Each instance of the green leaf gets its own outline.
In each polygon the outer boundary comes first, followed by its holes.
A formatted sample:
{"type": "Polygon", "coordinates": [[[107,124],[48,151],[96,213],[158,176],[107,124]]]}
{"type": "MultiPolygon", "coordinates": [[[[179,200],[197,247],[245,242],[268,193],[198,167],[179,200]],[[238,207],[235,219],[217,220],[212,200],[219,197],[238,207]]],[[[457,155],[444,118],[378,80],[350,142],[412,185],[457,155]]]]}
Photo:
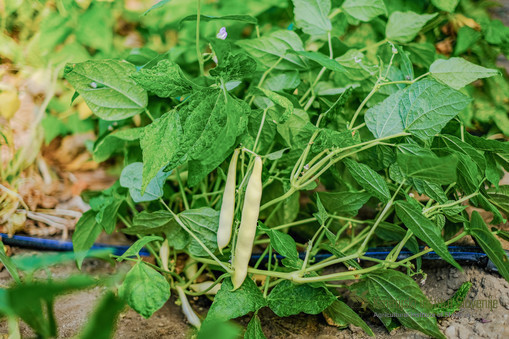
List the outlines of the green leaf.
{"type": "Polygon", "coordinates": [[[203,323],[197,335],[197,339],[237,339],[241,336],[243,329],[238,325],[231,321],[225,321],[227,322],[219,321],[210,321],[203,323]]]}
{"type": "Polygon", "coordinates": [[[357,313],[351,309],[348,305],[343,302],[339,300],[335,300],[328,308],[324,310],[324,314],[329,317],[332,321],[340,327],[345,327],[349,324],[352,324],[363,329],[368,335],[374,337],[375,335],[371,329],[357,313]]]}
{"type": "MultiPolygon", "coordinates": [[[[219,221],[219,216],[220,212],[208,207],[202,207],[202,208],[186,210],[179,214],[179,217],[184,224],[199,238],[210,251],[215,252],[217,249],[217,232],[219,221]]],[[[198,242],[192,237],[188,249],[189,253],[194,256],[208,256],[208,254],[198,242]]]]}
{"type": "Polygon", "coordinates": [[[250,312],[254,312],[267,305],[262,293],[251,279],[247,278],[244,282],[241,287],[232,292],[233,286],[231,279],[227,278],[223,282],[220,289],[216,295],[205,320],[204,323],[222,321],[233,319],[246,315],[250,312]]]}
{"type": "Polygon", "coordinates": [[[302,312],[309,314],[318,314],[331,305],[336,299],[336,297],[324,287],[314,288],[307,284],[295,285],[290,281],[284,280],[273,288],[267,299],[268,301],[268,305],[274,313],[280,317],[285,317],[298,314],[302,312]]]}
{"type": "Polygon", "coordinates": [[[21,281],[17,269],[16,265],[12,262],[11,258],[7,256],[4,249],[4,245],[2,241],[0,241],[0,261],[5,267],[9,273],[16,283],[20,283],[21,281]]]}
{"type": "Polygon", "coordinates": [[[368,22],[380,15],[387,15],[387,10],[383,0],[346,0],[341,6],[345,13],[351,16],[360,21],[368,22]]]}
{"type": "Polygon", "coordinates": [[[121,186],[129,189],[130,195],[134,202],[136,203],[156,200],[163,196],[163,186],[171,172],[164,172],[162,168],[157,174],[148,184],[143,193],[142,186],[142,176],[144,164],[140,162],[137,162],[127,165],[122,171],[119,181],[121,186]]]}
{"type": "Polygon", "coordinates": [[[296,25],[303,30],[304,33],[311,35],[323,35],[332,30],[332,26],[329,18],[328,17],[331,7],[331,0],[292,0],[294,7],[294,12],[296,25]]]}
{"type": "Polygon", "coordinates": [[[433,311],[437,317],[449,317],[454,313],[458,311],[463,307],[463,303],[469,292],[472,286],[472,282],[466,281],[468,282],[463,283],[460,287],[451,298],[441,303],[433,305],[433,311]]]}
{"type": "Polygon", "coordinates": [[[399,153],[397,156],[397,162],[403,174],[408,177],[413,178],[417,178],[437,184],[449,184],[455,182],[457,178],[456,175],[456,171],[458,160],[455,156],[442,157],[418,155],[399,153]]]}
{"type": "Polygon", "coordinates": [[[488,200],[493,204],[509,218],[509,185],[502,185],[497,189],[490,189],[488,192],[488,200]]]}
{"type": "Polygon", "coordinates": [[[397,201],[395,205],[396,207],[396,215],[402,220],[406,227],[412,231],[418,238],[422,240],[446,261],[457,268],[462,271],[461,266],[457,263],[449,252],[441,235],[441,230],[432,222],[421,214],[421,212],[411,203],[404,201],[397,201]]]}
{"type": "Polygon", "coordinates": [[[486,168],[486,160],[482,154],[469,144],[454,136],[450,135],[440,135],[440,137],[434,140],[433,147],[437,146],[439,148],[447,148],[463,154],[469,157],[473,161],[477,164],[478,167],[483,173],[486,168]]]}
{"type": "Polygon", "coordinates": [[[260,321],[259,317],[255,314],[250,321],[247,326],[246,331],[244,335],[244,339],[266,339],[266,337],[263,332],[260,321]]]}
{"type": "Polygon", "coordinates": [[[152,123],[144,128],[143,133],[140,139],[140,145],[142,149],[144,162],[143,169],[141,190],[144,190],[154,177],[171,161],[177,166],[182,162],[180,159],[183,155],[179,149],[179,145],[183,136],[182,128],[178,113],[170,112],[163,115],[152,123]]]}
{"type": "Polygon", "coordinates": [[[467,26],[462,26],[458,31],[453,55],[456,56],[463,54],[467,51],[481,38],[482,34],[476,30],[467,26]]]}
{"type": "Polygon", "coordinates": [[[153,241],[161,241],[165,240],[161,237],[157,236],[145,236],[139,239],[124,252],[121,256],[117,258],[117,261],[122,261],[129,257],[134,256],[138,256],[139,251],[147,244],[153,241]]]}
{"type": "Polygon", "coordinates": [[[467,106],[471,99],[459,92],[432,79],[424,79],[413,84],[408,87],[393,94],[380,103],[374,106],[367,111],[365,116],[365,120],[369,130],[378,138],[389,136],[404,132],[409,132],[423,140],[427,140],[433,137],[437,133],[441,131],[444,126],[464,108],[467,106]]]}
{"type": "Polygon", "coordinates": [[[290,235],[277,230],[272,230],[264,226],[260,227],[263,231],[267,233],[270,239],[270,243],[274,250],[283,256],[290,259],[297,260],[299,259],[299,254],[296,247],[296,243],[294,239],[290,235]]]}
{"type": "Polygon", "coordinates": [[[147,186],[149,181],[165,166],[167,171],[172,169],[189,160],[189,171],[188,186],[194,186],[226,159],[235,145],[237,137],[244,132],[247,122],[247,115],[251,111],[246,102],[234,98],[220,90],[207,88],[193,95],[179,111],[167,113],[145,128],[140,144],[143,152],[144,165],[143,170],[143,189],[147,186]]]}
{"type": "Polygon", "coordinates": [[[450,13],[454,12],[455,9],[459,2],[459,0],[431,0],[431,3],[437,8],[443,11],[450,12],[450,13]]]}
{"type": "Polygon", "coordinates": [[[129,129],[123,130],[113,133],[107,135],[103,138],[98,140],[94,145],[93,154],[94,161],[98,162],[102,162],[106,160],[111,157],[114,153],[124,150],[129,142],[138,140],[141,136],[144,128],[131,128],[129,129]]]}
{"type": "Polygon", "coordinates": [[[424,14],[420,15],[414,12],[406,12],[394,11],[390,16],[386,28],[386,36],[388,40],[404,43],[412,41],[428,21],[436,17],[439,13],[429,14],[424,14]]]}
{"type": "Polygon", "coordinates": [[[131,78],[135,80],[137,84],[149,92],[163,98],[185,96],[192,92],[196,85],[185,77],[179,65],[168,59],[165,59],[158,62],[157,65],[152,68],[143,68],[138,72],[131,74],[131,78]]]}
{"type": "Polygon", "coordinates": [[[421,316],[421,314],[432,314],[432,305],[422,292],[417,284],[413,279],[398,271],[392,270],[382,270],[370,273],[363,281],[352,285],[352,289],[355,294],[363,297],[373,311],[379,314],[402,314],[396,318],[406,327],[415,329],[435,338],[446,338],[440,331],[435,317],[421,316]]]}
{"type": "Polygon", "coordinates": [[[110,4],[98,2],[94,2],[87,10],[77,17],[77,26],[75,30],[76,38],[80,44],[107,52],[110,51],[113,45],[113,37],[114,29],[113,24],[115,21],[110,4]]]}
{"type": "Polygon", "coordinates": [[[72,237],[73,247],[76,258],[77,265],[80,270],[82,265],[83,260],[87,255],[87,253],[93,245],[103,228],[96,220],[96,211],[90,210],[83,214],[75,226],[75,230],[72,237]]]}
{"type": "Polygon", "coordinates": [[[329,212],[333,213],[349,215],[356,215],[358,211],[370,198],[370,194],[363,192],[350,192],[346,191],[344,192],[319,192],[318,194],[324,206],[329,212]]]}
{"type": "Polygon", "coordinates": [[[255,39],[249,40],[241,40],[235,43],[245,50],[256,60],[267,68],[274,66],[279,59],[282,58],[281,62],[274,69],[284,70],[307,69],[307,63],[304,58],[293,54],[287,53],[285,50],[304,51],[304,47],[300,38],[295,32],[288,30],[280,30],[272,33],[272,34],[255,39]]]}
{"type": "Polygon", "coordinates": [[[136,265],[133,266],[126,276],[123,283],[119,289],[119,294],[127,301],[128,305],[145,318],[149,318],[151,315],[162,307],[170,297],[170,286],[166,279],[159,273],[140,260],[136,265]]]}
{"type": "Polygon", "coordinates": [[[146,91],[133,80],[129,76],[136,72],[135,66],[126,62],[111,60],[93,60],[75,64],[67,64],[64,71],[65,77],[82,97],[90,108],[96,115],[105,120],[122,120],[143,112],[148,102],[148,97],[146,91]]]}
{"type": "Polygon", "coordinates": [[[346,73],[348,70],[337,61],[328,57],[323,54],[318,52],[306,51],[291,51],[292,53],[306,58],[313,61],[326,68],[333,71],[338,72],[346,73]]]}
{"type": "Polygon", "coordinates": [[[316,202],[318,210],[318,213],[313,214],[318,221],[321,225],[325,225],[326,221],[328,220],[329,216],[325,208],[320,200],[320,199],[319,195],[316,195],[316,202]]]}
{"type": "Polygon", "coordinates": [[[373,196],[377,197],[379,199],[383,202],[386,202],[390,200],[391,196],[388,186],[383,177],[366,165],[355,161],[350,159],[345,159],[344,163],[348,169],[353,178],[365,189],[373,196]]]}
{"type": "Polygon", "coordinates": [[[430,72],[434,78],[451,87],[458,90],[476,80],[501,74],[498,70],[486,68],[469,62],[462,58],[454,57],[449,59],[437,59],[430,67],[430,72]]]}
{"type": "MultiPolygon", "coordinates": [[[[244,22],[253,24],[257,25],[258,21],[255,17],[248,15],[234,15],[214,16],[200,15],[200,21],[202,22],[219,21],[229,21],[227,20],[244,22]]],[[[180,23],[187,21],[196,21],[197,19],[197,15],[189,15],[180,20],[180,23]]]]}
{"type": "Polygon", "coordinates": [[[153,10],[161,7],[170,2],[172,0],[160,0],[160,1],[156,3],[144,12],[143,15],[144,16],[146,15],[153,10]]]}
{"type": "Polygon", "coordinates": [[[118,317],[124,308],[125,306],[125,301],[115,295],[112,291],[108,291],[101,300],[99,304],[93,312],[91,316],[89,316],[83,331],[79,336],[80,339],[108,339],[112,337],[116,328],[116,324],[118,317]]]}
{"type": "Polygon", "coordinates": [[[475,136],[469,133],[465,133],[465,141],[472,145],[479,150],[487,151],[499,153],[509,153],[509,143],[475,136]]]}
{"type": "Polygon", "coordinates": [[[284,108],[284,112],[283,113],[279,118],[278,124],[279,123],[283,123],[288,120],[288,119],[293,113],[294,106],[293,105],[290,100],[270,90],[259,87],[258,86],[258,90],[262,92],[264,96],[265,96],[270,99],[273,103],[284,108]]]}
{"type": "Polygon", "coordinates": [[[509,261],[507,255],[498,239],[491,233],[481,216],[476,210],[472,214],[470,224],[467,231],[476,241],[487,255],[490,260],[494,263],[497,268],[499,273],[509,282],[509,261]]]}
{"type": "MultiPolygon", "coordinates": [[[[71,252],[61,252],[63,253],[45,254],[31,254],[17,255],[12,258],[13,262],[18,269],[24,271],[33,272],[40,269],[46,268],[76,259],[75,253],[71,252]]],[[[104,248],[90,251],[87,256],[88,257],[100,258],[112,262],[110,256],[114,251],[110,248],[104,248]]]]}
{"type": "Polygon", "coordinates": [[[53,310],[53,306],[55,297],[72,291],[88,288],[94,285],[96,281],[90,277],[86,276],[72,276],[64,280],[52,280],[45,282],[34,281],[17,285],[7,290],[7,303],[10,310],[32,328],[36,333],[45,338],[52,337],[56,337],[56,325],[53,310]]]}
{"type": "Polygon", "coordinates": [[[123,197],[113,196],[110,201],[112,202],[102,205],[96,216],[96,221],[105,229],[106,233],[110,234],[114,231],[116,224],[118,211],[120,207],[125,200],[123,197]]]}
{"type": "MultiPolygon", "coordinates": [[[[223,58],[218,58],[218,65],[214,68],[209,71],[210,75],[221,78],[224,82],[228,82],[233,80],[237,80],[252,76],[252,75],[256,70],[257,66],[256,62],[253,58],[248,55],[244,53],[238,53],[236,54],[229,53],[223,58]]],[[[216,46],[217,42],[224,42],[221,40],[217,40],[216,44],[211,45],[216,46]]]]}

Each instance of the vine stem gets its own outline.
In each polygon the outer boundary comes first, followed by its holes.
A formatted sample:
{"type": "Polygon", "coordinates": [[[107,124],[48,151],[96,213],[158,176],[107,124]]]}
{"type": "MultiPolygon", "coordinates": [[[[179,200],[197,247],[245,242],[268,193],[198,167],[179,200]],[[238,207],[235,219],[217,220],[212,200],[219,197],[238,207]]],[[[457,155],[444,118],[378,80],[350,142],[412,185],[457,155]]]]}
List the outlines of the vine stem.
{"type": "MultiPolygon", "coordinates": [[[[420,252],[401,261],[395,263],[389,266],[389,268],[395,268],[400,266],[406,263],[407,262],[417,258],[434,250],[432,249],[434,248],[429,248],[420,252]]],[[[445,246],[453,243],[459,240],[468,234],[465,230],[458,235],[450,240],[445,242],[445,246]]]]}
{"type": "Polygon", "coordinates": [[[375,231],[379,224],[384,220],[386,215],[389,210],[393,205],[395,199],[400,190],[406,181],[407,180],[403,180],[394,193],[389,201],[386,205],[373,225],[364,241],[361,246],[357,252],[358,256],[359,255],[363,254],[364,249],[366,248],[368,243],[375,231]]]}
{"type": "Polygon", "coordinates": [[[155,120],[153,116],[151,115],[150,111],[146,108],[145,107],[145,112],[152,122],[155,120]]]}
{"type": "Polygon", "coordinates": [[[200,71],[200,75],[204,76],[204,62],[203,57],[200,50],[200,28],[201,8],[201,0],[197,0],[197,10],[196,31],[196,50],[199,66],[200,71]]]}
{"type": "MultiPolygon", "coordinates": [[[[314,81],[308,89],[304,94],[299,101],[301,105],[305,102],[306,98],[311,94],[314,89],[314,88],[321,78],[325,72],[327,68],[326,67],[322,67],[322,68],[318,74],[314,81]]],[[[333,59],[333,53],[331,41],[331,33],[329,30],[328,35],[328,39],[330,57],[328,58],[333,59]]],[[[311,106],[312,102],[314,100],[314,95],[312,98],[313,100],[311,100],[306,104],[305,110],[306,110],[311,106]]]]}
{"type": "Polygon", "coordinates": [[[213,254],[203,242],[182,222],[178,215],[176,215],[162,199],[158,199],[164,207],[170,212],[177,223],[189,234],[193,237],[204,250],[208,253],[211,258],[213,258],[215,263],[216,263],[223,268],[226,272],[230,273],[234,272],[229,268],[213,254]]]}
{"type": "Polygon", "coordinates": [[[479,193],[477,192],[475,192],[462,198],[458,200],[454,201],[450,203],[440,205],[440,204],[434,206],[423,210],[423,213],[429,216],[431,212],[437,209],[441,208],[454,206],[472,198],[473,197],[477,196],[479,193]]]}
{"type": "Polygon", "coordinates": [[[184,205],[185,209],[187,210],[191,209],[190,208],[185,192],[184,186],[181,178],[179,169],[177,167],[176,171],[178,184],[180,189],[184,205]]]}

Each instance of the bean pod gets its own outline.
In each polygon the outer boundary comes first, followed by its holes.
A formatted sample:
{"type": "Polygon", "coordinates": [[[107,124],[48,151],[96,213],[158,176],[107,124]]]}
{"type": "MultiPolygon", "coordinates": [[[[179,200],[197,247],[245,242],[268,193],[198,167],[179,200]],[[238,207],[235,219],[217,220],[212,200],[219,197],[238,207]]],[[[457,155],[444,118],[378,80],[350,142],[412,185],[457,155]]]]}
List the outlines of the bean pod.
{"type": "Polygon", "coordinates": [[[223,196],[222,203],[217,234],[217,242],[218,248],[222,253],[222,249],[228,245],[230,241],[232,231],[232,227],[234,219],[235,205],[236,176],[237,161],[239,153],[239,149],[235,149],[229,165],[229,167],[223,196]]]}
{"type": "Polygon", "coordinates": [[[181,286],[176,285],[176,289],[181,303],[182,310],[187,319],[188,319],[189,323],[199,329],[201,325],[201,322],[189,303],[184,291],[181,286]]]}
{"type": "Polygon", "coordinates": [[[262,170],[262,159],[258,156],[256,156],[254,166],[246,190],[243,207],[241,221],[238,234],[233,261],[234,272],[232,278],[234,290],[240,287],[244,281],[247,275],[248,264],[251,256],[255,236],[259,213],[262,193],[262,182],[261,178],[262,170]]]}
{"type": "Polygon", "coordinates": [[[160,248],[159,254],[160,256],[162,268],[167,271],[169,271],[169,246],[168,241],[169,240],[165,239],[162,244],[160,248]]]}

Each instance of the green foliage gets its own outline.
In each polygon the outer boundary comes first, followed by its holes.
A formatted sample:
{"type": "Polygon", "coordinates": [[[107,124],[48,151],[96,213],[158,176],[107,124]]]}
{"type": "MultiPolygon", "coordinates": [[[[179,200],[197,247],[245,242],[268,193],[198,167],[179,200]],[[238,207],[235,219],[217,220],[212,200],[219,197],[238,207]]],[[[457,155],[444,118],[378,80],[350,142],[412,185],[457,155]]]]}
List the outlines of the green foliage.
{"type": "Polygon", "coordinates": [[[509,260],[506,253],[503,249],[500,242],[491,232],[488,228],[480,215],[477,211],[473,211],[469,226],[467,231],[481,247],[495,265],[502,276],[507,280],[509,280],[509,260]]]}
{"type": "Polygon", "coordinates": [[[331,305],[336,299],[334,295],[324,287],[313,287],[308,284],[296,285],[289,281],[285,280],[274,287],[267,299],[269,308],[277,315],[281,317],[285,317],[301,313],[318,314],[331,305]]]}
{"type": "Polygon", "coordinates": [[[401,43],[406,43],[412,41],[417,35],[428,21],[436,17],[438,14],[424,14],[420,15],[413,12],[406,12],[394,11],[389,17],[387,24],[385,33],[387,38],[392,41],[395,41],[401,43]]]}
{"type": "Polygon", "coordinates": [[[149,318],[152,314],[163,306],[170,297],[170,286],[166,279],[159,273],[140,260],[131,269],[127,274],[119,290],[120,296],[126,300],[128,305],[144,317],[149,318]]]}
{"type": "Polygon", "coordinates": [[[224,321],[237,318],[245,315],[251,312],[255,312],[268,304],[254,282],[250,279],[246,279],[240,288],[233,291],[233,285],[230,279],[226,278],[223,282],[207,315],[204,325],[208,322],[224,321]]]}
{"type": "Polygon", "coordinates": [[[146,91],[129,77],[135,73],[135,67],[130,63],[113,60],[102,60],[100,61],[88,61],[76,64],[67,64],[64,71],[66,78],[80,95],[83,97],[90,108],[96,115],[105,120],[119,120],[131,117],[141,112],[143,112],[148,102],[146,91]]]}
{"type": "MultiPolygon", "coordinates": [[[[192,296],[202,293],[189,288],[197,277],[193,269],[199,266],[200,276],[222,284],[197,337],[238,337],[241,332],[230,320],[249,315],[245,338],[265,338],[258,310],[267,306],[280,318],[300,313],[325,314],[329,322],[341,327],[352,324],[373,335],[367,324],[323,283],[330,281],[355,280],[353,298],[367,303],[389,331],[402,325],[442,339],[436,320],[440,310],[455,311],[465,291],[463,287],[448,305],[431,305],[411,277],[423,273],[419,243],[431,249],[457,269],[461,269],[446,247],[470,234],[498,268],[503,277],[509,280],[506,255],[494,234],[506,236],[500,229],[491,231],[476,212],[468,222],[467,205],[493,213],[492,227],[509,215],[507,186],[498,185],[504,170],[509,170],[509,149],[505,140],[509,130],[509,84],[506,73],[496,69],[498,55],[508,55],[509,29],[470,0],[416,2],[369,0],[354,1],[302,0],[226,1],[220,5],[201,1],[198,12],[195,3],[162,0],[146,11],[139,23],[132,24],[143,11],[124,13],[120,5],[92,3],[85,11],[74,4],[65,7],[67,16],[58,8],[41,15],[41,35],[31,43],[44,53],[59,52],[42,63],[68,62],[63,75],[95,114],[82,125],[59,119],[61,102],[52,101],[43,123],[47,140],[70,133],[94,130],[100,135],[91,149],[95,161],[117,163],[120,180],[110,189],[87,197],[91,208],[80,220],[73,235],[76,256],[16,261],[2,257],[10,272],[27,271],[73,258],[80,265],[102,229],[112,234],[119,223],[122,232],[139,238],[119,260],[131,261],[144,246],[153,253],[164,275],[140,260],[127,274],[117,294],[107,293],[93,320],[108,333],[124,302],[147,318],[167,301],[176,284],[192,296]],[[228,276],[233,274],[232,255],[237,249],[238,226],[244,213],[258,212],[258,206],[243,206],[255,155],[263,158],[262,198],[255,237],[256,250],[265,253],[259,260],[250,262],[245,282],[235,292],[228,276]],[[235,148],[240,150],[236,172],[231,243],[219,253],[216,238],[229,159],[235,148]],[[124,20],[146,46],[125,52],[121,48],[127,38],[111,34],[120,30],[112,18],[124,20]],[[387,258],[365,266],[368,246],[395,246],[387,258]],[[397,258],[404,246],[414,254],[411,260],[397,258]],[[456,41],[446,57],[441,41],[456,41]],[[341,272],[326,269],[339,262],[349,269],[341,272]],[[330,254],[332,258],[320,262],[318,254],[330,254]],[[178,263],[188,259],[182,271],[178,263]],[[94,26],[84,30],[85,21],[94,26]]],[[[0,35],[0,57],[11,60],[25,54],[15,40],[29,35],[22,32],[14,38],[0,35]]],[[[38,318],[29,325],[51,335],[53,323],[38,318]]],[[[100,336],[91,325],[84,332],[88,336],[100,336]]],[[[16,21],[14,15],[8,19],[7,31],[16,21]]]]}
{"type": "Polygon", "coordinates": [[[437,321],[435,317],[420,316],[423,314],[432,314],[433,306],[422,292],[417,284],[414,280],[401,272],[389,270],[370,273],[366,279],[352,286],[353,292],[367,301],[368,305],[374,312],[382,314],[395,314],[399,322],[406,327],[416,329],[430,336],[437,338],[446,338],[438,329],[437,321]],[[398,302],[404,300],[406,302],[398,302]]]}
{"type": "Polygon", "coordinates": [[[453,88],[458,90],[478,79],[494,76],[499,74],[499,70],[485,68],[471,63],[462,58],[451,58],[446,60],[442,59],[436,60],[430,67],[430,73],[438,80],[453,88]]]}
{"type": "Polygon", "coordinates": [[[400,90],[390,96],[382,102],[366,111],[366,124],[375,137],[380,138],[395,135],[404,132],[408,132],[423,140],[429,140],[437,133],[469,103],[471,99],[461,93],[430,79],[425,79],[414,83],[408,87],[400,90]]]}
{"type": "Polygon", "coordinates": [[[351,309],[348,305],[343,302],[339,300],[335,300],[328,308],[324,310],[324,314],[330,318],[334,323],[337,326],[341,328],[346,327],[350,324],[360,327],[370,336],[374,337],[375,335],[371,329],[357,313],[351,309]]]}

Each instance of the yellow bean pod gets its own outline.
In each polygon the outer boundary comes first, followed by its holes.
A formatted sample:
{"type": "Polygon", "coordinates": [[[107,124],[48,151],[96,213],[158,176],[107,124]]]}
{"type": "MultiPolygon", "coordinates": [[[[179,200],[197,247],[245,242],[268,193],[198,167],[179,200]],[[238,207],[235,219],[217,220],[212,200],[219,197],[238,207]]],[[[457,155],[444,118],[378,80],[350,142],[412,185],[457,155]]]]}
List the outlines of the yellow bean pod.
{"type": "Polygon", "coordinates": [[[240,287],[244,281],[247,275],[248,264],[251,256],[257,225],[262,194],[262,181],[261,177],[262,171],[262,160],[258,155],[255,159],[254,167],[247,186],[245,195],[241,221],[239,228],[233,261],[234,272],[232,278],[234,290],[240,287]]]}
{"type": "Polygon", "coordinates": [[[235,205],[236,176],[237,161],[239,153],[239,149],[235,149],[229,165],[225,187],[223,195],[222,203],[217,234],[217,244],[220,251],[229,244],[231,237],[233,221],[234,221],[235,205]]]}
{"type": "Polygon", "coordinates": [[[169,246],[168,241],[169,240],[165,239],[162,244],[160,248],[159,254],[160,256],[162,267],[160,267],[169,272],[169,246]]]}
{"type": "Polygon", "coordinates": [[[189,303],[184,291],[181,286],[176,285],[176,287],[181,303],[182,310],[184,314],[188,320],[190,324],[199,329],[201,325],[201,322],[189,303]]]}

